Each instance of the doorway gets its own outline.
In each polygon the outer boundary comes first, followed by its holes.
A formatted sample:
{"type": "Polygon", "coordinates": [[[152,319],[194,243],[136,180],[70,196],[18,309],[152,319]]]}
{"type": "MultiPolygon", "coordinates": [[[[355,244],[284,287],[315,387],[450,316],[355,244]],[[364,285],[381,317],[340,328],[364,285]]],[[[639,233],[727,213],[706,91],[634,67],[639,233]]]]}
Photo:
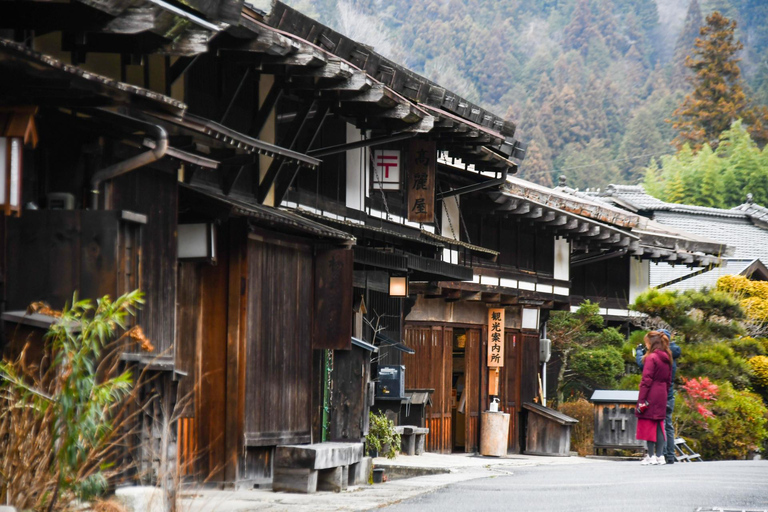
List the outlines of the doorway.
{"type": "Polygon", "coordinates": [[[469,391],[466,376],[466,362],[467,330],[462,328],[455,328],[452,334],[452,384],[451,395],[452,417],[452,452],[464,452],[467,444],[467,402],[469,391]]]}
{"type": "Polygon", "coordinates": [[[417,352],[412,355],[404,355],[403,362],[406,366],[406,388],[430,388],[435,390],[432,396],[432,405],[427,412],[427,425],[430,429],[427,439],[427,451],[444,453],[476,451],[479,443],[479,419],[481,403],[488,398],[482,394],[485,385],[481,373],[483,348],[481,344],[481,328],[469,326],[457,326],[421,325],[407,324],[405,330],[407,344],[417,352]]]}

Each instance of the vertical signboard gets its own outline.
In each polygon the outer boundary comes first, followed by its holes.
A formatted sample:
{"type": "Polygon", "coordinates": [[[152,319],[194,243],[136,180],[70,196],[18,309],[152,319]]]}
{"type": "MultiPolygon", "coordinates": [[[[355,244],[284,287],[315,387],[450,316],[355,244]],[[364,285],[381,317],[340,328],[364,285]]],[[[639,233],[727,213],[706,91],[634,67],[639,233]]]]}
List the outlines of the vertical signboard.
{"type": "Polygon", "coordinates": [[[436,143],[432,141],[413,139],[410,144],[408,174],[408,188],[407,192],[408,208],[408,220],[413,222],[426,223],[434,222],[435,183],[436,161],[436,143]]]}
{"type": "Polygon", "coordinates": [[[487,364],[489,368],[496,368],[504,366],[504,336],[505,314],[504,308],[494,308],[488,310],[488,355],[487,364]]]}
{"type": "Polygon", "coordinates": [[[400,190],[401,151],[397,150],[376,150],[373,152],[374,160],[373,184],[375,188],[379,188],[385,190],[400,190]]]}

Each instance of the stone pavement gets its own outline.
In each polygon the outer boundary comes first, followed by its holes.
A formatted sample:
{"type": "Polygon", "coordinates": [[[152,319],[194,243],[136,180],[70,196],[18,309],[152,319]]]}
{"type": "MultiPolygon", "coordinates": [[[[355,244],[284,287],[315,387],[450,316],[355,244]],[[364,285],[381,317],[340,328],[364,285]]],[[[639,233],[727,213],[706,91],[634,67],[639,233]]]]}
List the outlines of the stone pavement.
{"type": "Polygon", "coordinates": [[[351,487],[339,493],[321,492],[307,495],[301,494],[279,493],[264,489],[230,491],[202,489],[198,491],[192,490],[184,492],[183,512],[241,512],[257,510],[262,511],[330,511],[369,510],[392,504],[437,490],[447,485],[485,477],[512,475],[516,468],[547,465],[601,464],[605,461],[575,457],[544,457],[515,455],[499,458],[460,454],[448,455],[426,453],[420,456],[399,456],[392,460],[380,458],[374,460],[375,467],[388,467],[388,474],[420,474],[424,476],[393,480],[380,484],[351,487]]]}

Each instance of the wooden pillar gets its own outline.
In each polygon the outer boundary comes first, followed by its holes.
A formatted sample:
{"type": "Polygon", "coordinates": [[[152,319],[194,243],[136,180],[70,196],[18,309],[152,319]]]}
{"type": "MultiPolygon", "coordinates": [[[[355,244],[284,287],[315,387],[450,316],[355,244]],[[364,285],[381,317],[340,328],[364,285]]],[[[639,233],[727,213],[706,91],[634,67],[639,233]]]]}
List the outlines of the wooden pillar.
{"type": "Polygon", "coordinates": [[[232,220],[230,232],[230,258],[228,295],[227,330],[226,443],[226,460],[225,479],[230,482],[236,482],[241,475],[241,457],[243,457],[244,443],[245,374],[245,316],[247,301],[247,249],[245,224],[240,220],[232,220]]]}

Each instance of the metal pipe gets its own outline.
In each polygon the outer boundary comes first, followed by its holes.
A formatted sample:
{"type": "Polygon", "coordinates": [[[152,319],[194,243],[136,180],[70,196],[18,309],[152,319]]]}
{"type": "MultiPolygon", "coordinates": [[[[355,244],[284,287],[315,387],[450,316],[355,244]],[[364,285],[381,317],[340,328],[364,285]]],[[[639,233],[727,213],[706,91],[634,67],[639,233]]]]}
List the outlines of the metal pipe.
{"type": "Polygon", "coordinates": [[[481,183],[467,186],[445,192],[438,193],[436,197],[438,199],[444,199],[448,197],[456,196],[489,188],[500,186],[506,183],[509,168],[505,167],[502,171],[502,177],[494,179],[481,183]]]}
{"type": "Polygon", "coordinates": [[[161,159],[168,152],[168,133],[160,126],[120,114],[100,109],[100,113],[106,113],[117,118],[120,122],[144,131],[149,136],[155,140],[154,148],[95,172],[91,179],[91,206],[94,210],[98,209],[98,197],[100,185],[105,181],[112,179],[161,159]]]}

